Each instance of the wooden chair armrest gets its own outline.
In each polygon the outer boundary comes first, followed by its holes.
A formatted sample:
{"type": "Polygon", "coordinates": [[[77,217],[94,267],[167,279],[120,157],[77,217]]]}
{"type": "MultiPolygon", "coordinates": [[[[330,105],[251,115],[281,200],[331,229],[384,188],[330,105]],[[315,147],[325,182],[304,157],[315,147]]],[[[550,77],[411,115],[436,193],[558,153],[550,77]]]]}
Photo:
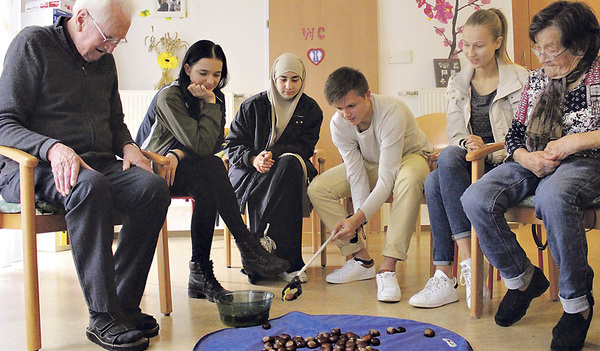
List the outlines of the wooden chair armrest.
{"type": "Polygon", "coordinates": [[[35,157],[23,151],[16,149],[4,146],[0,146],[0,154],[13,160],[23,166],[28,167],[36,167],[38,163],[38,159],[35,157]]]}
{"type": "Polygon", "coordinates": [[[500,150],[504,148],[504,142],[499,142],[497,143],[489,144],[475,151],[469,152],[466,156],[466,160],[470,162],[485,158],[488,155],[496,151],[500,150]]]}
{"type": "Polygon", "coordinates": [[[162,166],[167,166],[170,162],[170,161],[167,157],[151,151],[145,150],[142,149],[141,151],[144,155],[146,157],[152,162],[158,164],[162,166]]]}

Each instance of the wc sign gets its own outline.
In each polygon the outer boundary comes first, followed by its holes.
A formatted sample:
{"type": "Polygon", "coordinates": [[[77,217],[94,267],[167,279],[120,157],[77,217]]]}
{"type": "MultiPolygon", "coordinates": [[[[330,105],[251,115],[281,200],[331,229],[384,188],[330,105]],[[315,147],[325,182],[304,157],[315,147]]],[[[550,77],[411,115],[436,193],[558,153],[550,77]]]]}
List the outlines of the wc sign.
{"type": "MultiPolygon", "coordinates": [[[[315,31],[317,40],[323,40],[325,37],[325,27],[319,27],[316,31],[314,27],[312,28],[302,28],[302,34],[305,41],[310,40],[315,40],[315,31]]],[[[315,65],[321,63],[324,58],[325,54],[324,50],[321,48],[312,48],[307,51],[307,56],[310,61],[315,65]]]]}
{"type": "Polygon", "coordinates": [[[320,48],[312,48],[308,50],[307,55],[309,59],[313,64],[317,65],[322,62],[323,59],[325,54],[324,50],[320,48]]]}

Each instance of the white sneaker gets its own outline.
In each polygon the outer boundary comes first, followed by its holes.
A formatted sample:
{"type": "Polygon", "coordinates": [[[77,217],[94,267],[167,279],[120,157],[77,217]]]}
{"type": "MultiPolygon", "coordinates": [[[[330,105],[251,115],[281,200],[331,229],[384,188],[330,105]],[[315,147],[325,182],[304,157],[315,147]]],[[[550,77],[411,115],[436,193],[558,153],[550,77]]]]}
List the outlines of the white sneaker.
{"type": "Polygon", "coordinates": [[[395,272],[385,271],[387,272],[378,273],[376,274],[377,288],[377,297],[379,301],[388,302],[397,302],[401,300],[401,292],[396,276],[395,272]]]}
{"type": "Polygon", "coordinates": [[[365,267],[361,262],[354,259],[350,259],[340,268],[335,270],[326,277],[326,281],[333,284],[349,283],[350,282],[362,280],[371,279],[375,277],[376,273],[374,265],[370,267],[365,267]]]}
{"type": "MultiPolygon", "coordinates": [[[[299,271],[295,271],[290,273],[286,272],[279,273],[279,277],[285,281],[289,283],[290,282],[295,278],[299,271]]],[[[307,282],[307,276],[306,272],[302,272],[299,277],[299,282],[303,283],[307,282]]]]}
{"type": "Polygon", "coordinates": [[[459,301],[458,285],[455,278],[450,278],[440,270],[436,270],[434,276],[428,280],[423,290],[422,290],[410,298],[408,303],[412,306],[426,308],[434,308],[459,301]]]}
{"type": "MultiPolygon", "coordinates": [[[[460,262],[461,267],[460,284],[465,287],[466,291],[466,299],[467,305],[470,310],[471,306],[471,259],[468,259],[460,262]]],[[[485,306],[489,301],[490,297],[490,293],[489,289],[485,283],[487,276],[487,271],[484,270],[483,299],[483,305],[485,306]]]]}

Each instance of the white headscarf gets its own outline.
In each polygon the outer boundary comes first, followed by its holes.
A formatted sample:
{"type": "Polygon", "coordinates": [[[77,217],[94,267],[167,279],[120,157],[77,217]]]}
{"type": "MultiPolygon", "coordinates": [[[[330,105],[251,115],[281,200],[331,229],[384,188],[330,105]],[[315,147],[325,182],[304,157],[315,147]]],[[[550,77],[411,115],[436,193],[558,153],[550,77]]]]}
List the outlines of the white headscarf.
{"type": "Polygon", "coordinates": [[[285,53],[278,57],[274,62],[271,70],[270,79],[270,84],[267,90],[267,95],[271,104],[272,122],[272,129],[269,144],[269,148],[276,142],[287,126],[292,116],[303,93],[305,85],[306,70],[302,61],[297,55],[290,53],[285,53]],[[302,84],[296,95],[291,99],[287,99],[282,96],[277,89],[276,84],[276,79],[281,75],[290,71],[295,73],[301,77],[302,84]]]}

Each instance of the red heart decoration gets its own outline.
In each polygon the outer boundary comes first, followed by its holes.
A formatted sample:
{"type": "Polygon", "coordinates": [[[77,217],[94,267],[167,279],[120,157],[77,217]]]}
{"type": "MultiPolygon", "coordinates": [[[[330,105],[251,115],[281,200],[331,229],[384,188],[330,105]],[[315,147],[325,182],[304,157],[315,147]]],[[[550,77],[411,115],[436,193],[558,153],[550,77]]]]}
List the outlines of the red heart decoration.
{"type": "Polygon", "coordinates": [[[317,65],[322,62],[323,58],[324,58],[325,54],[324,50],[320,48],[313,48],[308,50],[307,55],[309,59],[313,64],[317,65]]]}

